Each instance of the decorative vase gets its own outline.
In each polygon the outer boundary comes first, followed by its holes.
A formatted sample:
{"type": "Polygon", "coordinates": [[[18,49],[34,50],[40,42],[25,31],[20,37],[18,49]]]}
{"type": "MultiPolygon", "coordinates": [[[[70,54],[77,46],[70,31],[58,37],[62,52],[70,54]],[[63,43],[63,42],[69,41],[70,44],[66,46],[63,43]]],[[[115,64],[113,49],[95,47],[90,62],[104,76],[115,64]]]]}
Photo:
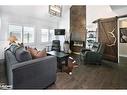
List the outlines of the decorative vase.
{"type": "Polygon", "coordinates": [[[63,47],[65,53],[70,53],[70,45],[69,41],[65,41],[63,47]]]}

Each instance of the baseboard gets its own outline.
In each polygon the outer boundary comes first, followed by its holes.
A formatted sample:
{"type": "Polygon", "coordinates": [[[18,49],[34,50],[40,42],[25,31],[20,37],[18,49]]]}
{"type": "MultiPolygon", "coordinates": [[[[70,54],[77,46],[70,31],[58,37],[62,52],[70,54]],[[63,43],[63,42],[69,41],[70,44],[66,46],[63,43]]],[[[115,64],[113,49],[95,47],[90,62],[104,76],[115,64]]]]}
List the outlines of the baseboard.
{"type": "Polygon", "coordinates": [[[119,57],[127,57],[127,55],[126,55],[122,54],[124,55],[119,55],[119,57]]]}
{"type": "Polygon", "coordinates": [[[119,63],[125,65],[127,65],[127,56],[119,56],[119,63]]]}

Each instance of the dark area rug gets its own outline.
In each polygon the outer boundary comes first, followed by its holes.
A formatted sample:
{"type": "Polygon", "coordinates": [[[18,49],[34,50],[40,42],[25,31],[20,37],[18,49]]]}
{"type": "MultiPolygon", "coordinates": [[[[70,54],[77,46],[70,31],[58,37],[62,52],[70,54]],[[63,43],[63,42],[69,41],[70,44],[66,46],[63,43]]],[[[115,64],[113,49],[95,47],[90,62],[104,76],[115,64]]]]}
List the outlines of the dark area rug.
{"type": "Polygon", "coordinates": [[[73,57],[69,57],[68,60],[68,66],[63,66],[63,68],[62,72],[65,72],[70,75],[72,74],[73,69],[78,68],[78,64],[76,60],[75,61],[73,57]]]}

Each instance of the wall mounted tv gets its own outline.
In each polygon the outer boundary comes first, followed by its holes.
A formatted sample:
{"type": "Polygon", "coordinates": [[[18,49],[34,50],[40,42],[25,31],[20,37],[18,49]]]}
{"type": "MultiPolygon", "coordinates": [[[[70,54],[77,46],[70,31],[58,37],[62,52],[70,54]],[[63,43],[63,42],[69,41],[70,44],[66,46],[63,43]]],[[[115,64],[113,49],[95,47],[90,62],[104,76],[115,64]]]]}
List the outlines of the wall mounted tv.
{"type": "Polygon", "coordinates": [[[65,35],[65,29],[55,29],[55,35],[65,35]]]}

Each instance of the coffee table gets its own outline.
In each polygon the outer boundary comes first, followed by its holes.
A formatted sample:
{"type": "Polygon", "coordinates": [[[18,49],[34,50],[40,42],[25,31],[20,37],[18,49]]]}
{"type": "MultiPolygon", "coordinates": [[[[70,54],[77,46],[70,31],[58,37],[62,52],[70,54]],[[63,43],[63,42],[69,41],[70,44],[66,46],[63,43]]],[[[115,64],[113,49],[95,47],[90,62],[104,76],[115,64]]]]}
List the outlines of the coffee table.
{"type": "Polygon", "coordinates": [[[46,53],[49,55],[51,55],[57,57],[57,66],[62,72],[62,66],[64,63],[67,67],[68,63],[68,60],[69,54],[64,53],[64,52],[51,51],[46,53]]]}

